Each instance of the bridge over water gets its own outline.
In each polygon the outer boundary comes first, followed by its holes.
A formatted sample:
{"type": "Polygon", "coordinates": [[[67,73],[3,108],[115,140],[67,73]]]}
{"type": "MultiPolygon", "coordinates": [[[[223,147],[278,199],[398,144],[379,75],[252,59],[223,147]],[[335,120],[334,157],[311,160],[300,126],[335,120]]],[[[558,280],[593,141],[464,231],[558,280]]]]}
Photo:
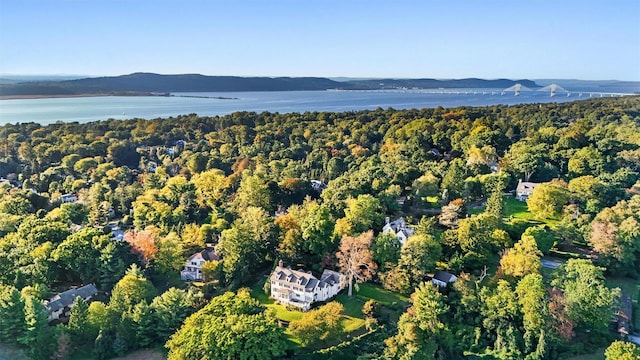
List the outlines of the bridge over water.
{"type": "MultiPolygon", "coordinates": [[[[539,89],[535,91],[542,92],[548,92],[551,97],[561,94],[568,97],[572,96],[572,92],[557,84],[553,83],[539,89]]],[[[608,92],[586,91],[576,91],[577,97],[583,97],[583,94],[588,94],[589,97],[619,97],[627,95],[634,95],[632,94],[624,93],[608,92]]],[[[521,84],[517,83],[516,84],[502,91],[503,93],[508,92],[513,92],[515,96],[519,96],[521,91],[534,91],[531,89],[521,84]]]]}

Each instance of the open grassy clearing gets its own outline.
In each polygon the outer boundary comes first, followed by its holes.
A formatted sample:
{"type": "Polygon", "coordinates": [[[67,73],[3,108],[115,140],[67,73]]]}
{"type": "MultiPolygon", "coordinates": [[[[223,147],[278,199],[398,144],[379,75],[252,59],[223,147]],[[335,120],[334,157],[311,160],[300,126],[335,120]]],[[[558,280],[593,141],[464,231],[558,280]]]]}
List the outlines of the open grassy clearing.
{"type": "MultiPolygon", "coordinates": [[[[378,285],[370,284],[361,284],[357,293],[354,288],[354,293],[352,297],[348,297],[346,289],[341,292],[334,300],[344,305],[344,310],[341,321],[342,327],[345,333],[346,338],[351,338],[360,335],[366,331],[365,326],[365,319],[362,313],[362,306],[364,302],[370,299],[376,300],[381,306],[380,311],[384,316],[393,321],[397,320],[408,304],[408,298],[399,294],[384,289],[378,285]]],[[[299,319],[303,316],[303,312],[296,310],[289,310],[283,305],[275,303],[263,290],[264,283],[267,279],[267,275],[260,277],[258,281],[250,288],[251,295],[263,305],[275,311],[278,319],[288,322],[299,319]]],[[[300,340],[287,331],[286,334],[290,343],[290,349],[296,349],[301,347],[300,340]]],[[[313,347],[318,349],[338,344],[345,339],[336,340],[326,343],[317,344],[313,347]]]]}

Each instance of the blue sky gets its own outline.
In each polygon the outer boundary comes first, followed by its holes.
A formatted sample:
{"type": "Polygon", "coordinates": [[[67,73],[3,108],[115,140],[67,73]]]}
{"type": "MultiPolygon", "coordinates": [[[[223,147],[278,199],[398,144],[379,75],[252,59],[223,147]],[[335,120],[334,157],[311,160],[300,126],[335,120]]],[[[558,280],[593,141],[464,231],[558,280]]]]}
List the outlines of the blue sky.
{"type": "Polygon", "coordinates": [[[140,71],[170,74],[181,73],[200,73],[209,75],[361,77],[498,78],[565,78],[597,80],[640,80],[640,0],[581,1],[535,0],[530,1],[424,0],[287,0],[217,1],[193,0],[0,0],[0,74],[56,74],[117,75],[140,71]]]}

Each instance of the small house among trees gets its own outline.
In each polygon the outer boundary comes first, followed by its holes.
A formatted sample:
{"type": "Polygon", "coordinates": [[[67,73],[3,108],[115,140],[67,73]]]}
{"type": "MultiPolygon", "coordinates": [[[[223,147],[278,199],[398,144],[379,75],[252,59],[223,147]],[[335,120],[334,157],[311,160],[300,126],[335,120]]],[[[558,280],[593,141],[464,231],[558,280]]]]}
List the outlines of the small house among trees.
{"type": "Polygon", "coordinates": [[[322,274],[319,280],[309,272],[301,270],[293,270],[289,267],[284,267],[281,259],[278,265],[271,275],[270,279],[271,297],[281,303],[297,307],[304,311],[309,310],[312,303],[320,301],[326,301],[335,296],[346,286],[346,278],[343,274],[333,271],[325,269],[322,274]]]}
{"type": "Polygon", "coordinates": [[[532,195],[534,190],[537,185],[538,187],[538,183],[530,182],[524,182],[520,179],[516,188],[516,199],[520,200],[521,201],[525,201],[529,198],[528,197],[532,195]]]}
{"type": "Polygon", "coordinates": [[[59,317],[68,317],[71,311],[71,307],[77,297],[81,297],[86,302],[87,302],[98,293],[98,292],[94,284],[89,284],[78,288],[70,289],[56,295],[50,299],[44,301],[44,306],[47,310],[49,315],[48,317],[49,321],[61,319],[59,317]]]}
{"type": "Polygon", "coordinates": [[[390,233],[394,234],[403,246],[409,236],[415,234],[415,229],[407,225],[404,218],[399,218],[393,221],[389,221],[389,216],[385,220],[386,223],[382,229],[382,233],[390,233]]]}
{"type": "Polygon", "coordinates": [[[454,275],[444,271],[436,271],[432,277],[430,277],[431,282],[435,285],[436,285],[440,287],[446,287],[448,284],[453,283],[457,280],[457,277],[454,275]]]}
{"type": "Polygon", "coordinates": [[[209,261],[220,260],[220,258],[215,252],[214,248],[208,248],[190,256],[187,260],[184,268],[180,274],[182,280],[188,280],[197,281],[203,279],[202,268],[205,262],[209,261]]]}

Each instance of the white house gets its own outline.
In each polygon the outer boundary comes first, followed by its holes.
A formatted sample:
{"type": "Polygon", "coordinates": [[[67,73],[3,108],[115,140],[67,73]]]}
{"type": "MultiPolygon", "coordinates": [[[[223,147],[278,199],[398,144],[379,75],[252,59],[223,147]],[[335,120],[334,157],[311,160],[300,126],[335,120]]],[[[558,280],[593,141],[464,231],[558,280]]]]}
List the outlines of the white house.
{"type": "Polygon", "coordinates": [[[278,265],[271,275],[270,279],[271,297],[280,303],[296,306],[303,311],[309,310],[312,303],[319,301],[326,301],[333,297],[346,286],[346,278],[343,274],[333,271],[325,269],[322,274],[319,280],[309,272],[301,270],[293,270],[288,267],[284,267],[281,259],[278,265]]]}
{"type": "Polygon", "coordinates": [[[63,203],[74,203],[78,201],[78,199],[76,195],[71,193],[69,194],[64,194],[60,196],[60,201],[63,203]]]}
{"type": "Polygon", "coordinates": [[[516,188],[516,199],[520,200],[521,201],[526,201],[530,195],[532,195],[533,192],[535,187],[539,185],[538,183],[528,182],[524,182],[520,179],[519,182],[516,188]]]}
{"type": "Polygon", "coordinates": [[[88,302],[91,298],[97,294],[98,292],[94,284],[89,284],[78,288],[70,289],[54,296],[50,299],[44,301],[44,306],[47,310],[49,315],[48,317],[49,321],[60,319],[60,317],[68,317],[70,314],[71,308],[77,296],[79,296],[88,302]]]}
{"type": "Polygon", "coordinates": [[[409,236],[415,234],[415,229],[408,226],[403,218],[399,218],[395,220],[390,222],[387,216],[386,223],[381,231],[384,233],[391,233],[395,235],[403,246],[409,236]]]}
{"type": "Polygon", "coordinates": [[[184,268],[181,272],[181,280],[203,280],[202,271],[202,267],[206,261],[220,260],[220,258],[215,252],[213,248],[208,248],[200,252],[194,254],[189,257],[184,268]]]}
{"type": "Polygon", "coordinates": [[[311,185],[313,189],[320,192],[328,187],[327,186],[327,185],[321,181],[317,180],[311,180],[311,185]]]}
{"type": "Polygon", "coordinates": [[[449,284],[455,282],[458,278],[454,275],[444,271],[436,271],[431,279],[431,282],[436,285],[441,287],[445,287],[449,284]]]}

